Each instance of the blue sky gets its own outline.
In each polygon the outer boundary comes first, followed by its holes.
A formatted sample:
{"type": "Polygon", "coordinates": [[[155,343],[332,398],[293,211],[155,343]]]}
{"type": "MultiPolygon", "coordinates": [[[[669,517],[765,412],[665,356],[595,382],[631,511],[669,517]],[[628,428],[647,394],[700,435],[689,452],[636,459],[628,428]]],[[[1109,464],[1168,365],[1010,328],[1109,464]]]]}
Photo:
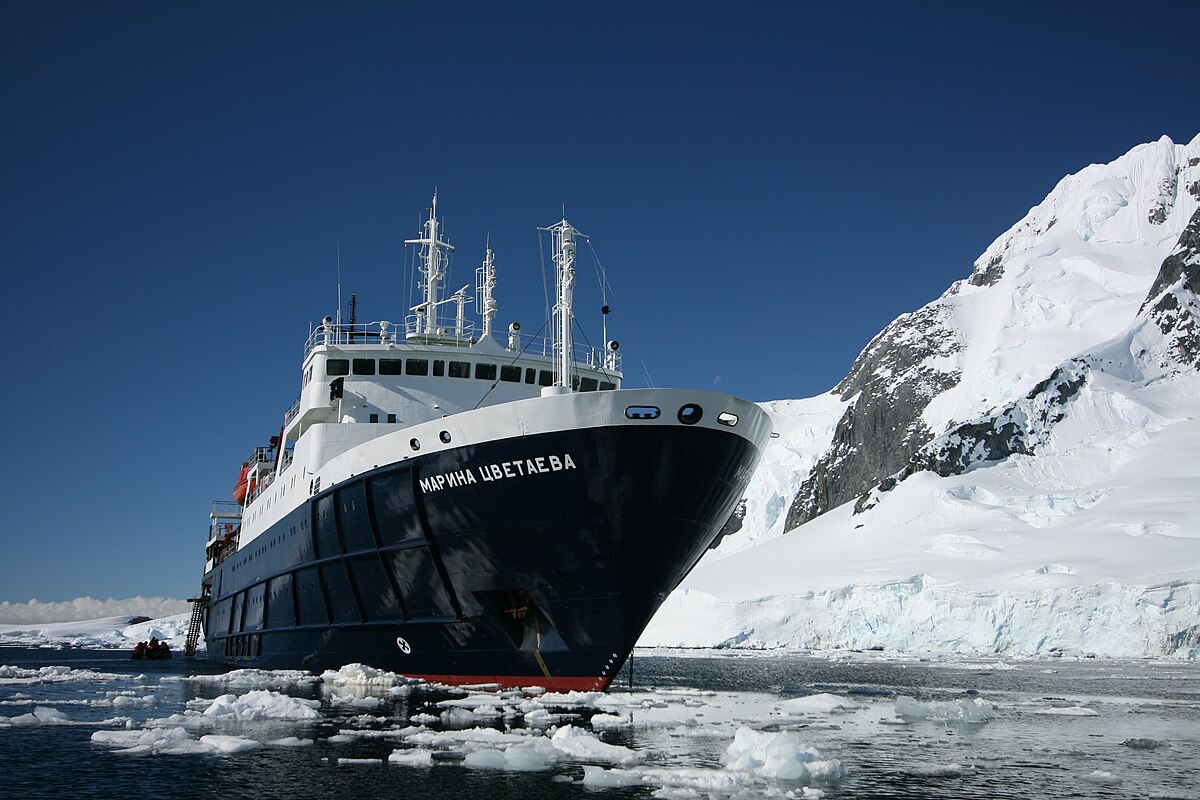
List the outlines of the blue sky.
{"type": "MultiPolygon", "coordinates": [[[[7,420],[0,529],[0,601],[142,594],[187,597],[199,584],[209,502],[228,497],[241,459],[273,433],[299,389],[299,359],[310,322],[335,311],[338,241],[344,294],[358,292],[360,319],[400,319],[407,305],[403,252],[436,185],[455,254],[454,286],[471,281],[489,234],[500,271],[499,320],[538,330],[545,313],[536,228],[567,217],[590,236],[612,284],[612,334],[622,340],[628,383],[718,388],[756,400],[806,397],[826,391],[845,374],[858,351],[893,318],[936,297],[1064,175],[1166,134],[1183,143],[1200,131],[1195,52],[1174,33],[1200,26],[1200,5],[1191,2],[910,4],[904,3],[144,3],[7,3],[0,12],[0,254],[5,300],[1,331],[13,349],[3,402],[7,420]]],[[[579,314],[597,341],[600,300],[583,251],[579,314]]]]}

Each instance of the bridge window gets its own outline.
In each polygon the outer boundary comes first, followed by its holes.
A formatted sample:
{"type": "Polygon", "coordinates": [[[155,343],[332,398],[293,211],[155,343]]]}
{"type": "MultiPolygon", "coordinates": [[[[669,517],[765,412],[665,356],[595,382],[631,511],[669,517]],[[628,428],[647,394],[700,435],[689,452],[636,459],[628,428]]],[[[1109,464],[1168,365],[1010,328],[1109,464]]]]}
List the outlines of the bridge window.
{"type": "Polygon", "coordinates": [[[539,380],[538,382],[540,386],[549,386],[553,385],[553,373],[548,370],[541,370],[539,373],[539,380]]]}
{"type": "Polygon", "coordinates": [[[537,371],[532,368],[526,368],[524,381],[528,384],[536,384],[536,379],[537,371]]]}
{"type": "Polygon", "coordinates": [[[449,376],[455,378],[470,378],[471,366],[470,362],[452,361],[449,364],[449,376]]]}
{"type": "Polygon", "coordinates": [[[616,389],[615,383],[603,381],[599,382],[599,391],[610,391],[616,389]]]}
{"type": "Polygon", "coordinates": [[[433,375],[440,377],[445,375],[445,362],[441,360],[434,360],[433,365],[433,375]]]}
{"type": "Polygon", "coordinates": [[[353,374],[358,375],[373,375],[376,373],[375,360],[368,358],[355,358],[353,361],[353,374]]]}
{"type": "Polygon", "coordinates": [[[349,374],[349,361],[346,359],[328,359],[326,362],[326,376],[343,376],[349,374]]]}
{"type": "Polygon", "coordinates": [[[379,374],[384,375],[402,375],[402,359],[389,359],[381,358],[378,365],[379,369],[379,374]]]}
{"type": "Polygon", "coordinates": [[[497,365],[484,363],[480,362],[475,365],[475,379],[495,380],[497,375],[497,365]]]}
{"type": "Polygon", "coordinates": [[[594,378],[584,377],[580,379],[579,389],[584,392],[597,391],[598,380],[594,378]]]}
{"type": "Polygon", "coordinates": [[[419,375],[421,376],[429,374],[429,365],[427,360],[423,359],[406,359],[405,368],[408,375],[419,375]]]}
{"type": "Polygon", "coordinates": [[[501,366],[500,373],[501,380],[508,382],[520,382],[522,375],[522,370],[520,367],[509,365],[501,366]]]}

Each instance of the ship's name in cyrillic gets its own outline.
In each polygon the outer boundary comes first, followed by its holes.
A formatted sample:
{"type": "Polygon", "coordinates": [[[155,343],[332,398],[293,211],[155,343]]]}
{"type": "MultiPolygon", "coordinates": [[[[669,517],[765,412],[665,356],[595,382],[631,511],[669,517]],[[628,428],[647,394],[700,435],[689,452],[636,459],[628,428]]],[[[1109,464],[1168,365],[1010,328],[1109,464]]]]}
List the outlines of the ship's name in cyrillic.
{"type": "Polygon", "coordinates": [[[426,493],[473,484],[576,469],[576,464],[569,452],[562,455],[550,455],[475,466],[420,478],[421,490],[426,493]]]}

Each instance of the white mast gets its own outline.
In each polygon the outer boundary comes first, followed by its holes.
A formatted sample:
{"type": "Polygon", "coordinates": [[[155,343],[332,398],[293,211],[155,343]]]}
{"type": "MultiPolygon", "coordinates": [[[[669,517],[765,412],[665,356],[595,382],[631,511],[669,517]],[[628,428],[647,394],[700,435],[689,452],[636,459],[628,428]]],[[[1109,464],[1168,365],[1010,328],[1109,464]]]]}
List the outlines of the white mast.
{"type": "Polygon", "coordinates": [[[492,324],[497,312],[497,305],[492,293],[496,283],[496,278],[494,264],[494,254],[491,248],[487,245],[483,264],[476,270],[477,282],[477,293],[480,299],[479,308],[483,322],[482,338],[487,338],[491,336],[492,324]]]}
{"type": "Polygon", "coordinates": [[[540,229],[548,231],[552,234],[554,254],[553,259],[556,265],[556,292],[557,300],[554,310],[554,333],[553,350],[557,363],[555,386],[567,391],[572,390],[572,347],[571,326],[573,318],[573,295],[575,251],[575,237],[582,234],[564,219],[552,227],[540,229]]]}
{"type": "Polygon", "coordinates": [[[467,285],[465,285],[452,295],[451,299],[456,305],[456,317],[455,334],[457,339],[462,340],[465,334],[465,304],[473,299],[466,296],[467,285]]]}
{"type": "Polygon", "coordinates": [[[419,314],[417,318],[417,334],[423,331],[428,335],[436,334],[437,324],[437,305],[439,305],[439,291],[446,272],[447,259],[442,250],[453,251],[453,246],[438,239],[437,195],[435,190],[428,220],[424,224],[424,238],[405,240],[405,244],[421,245],[422,264],[420,270],[425,280],[423,288],[424,301],[411,309],[419,314]],[[422,312],[424,316],[423,327],[421,316],[422,312]]]}

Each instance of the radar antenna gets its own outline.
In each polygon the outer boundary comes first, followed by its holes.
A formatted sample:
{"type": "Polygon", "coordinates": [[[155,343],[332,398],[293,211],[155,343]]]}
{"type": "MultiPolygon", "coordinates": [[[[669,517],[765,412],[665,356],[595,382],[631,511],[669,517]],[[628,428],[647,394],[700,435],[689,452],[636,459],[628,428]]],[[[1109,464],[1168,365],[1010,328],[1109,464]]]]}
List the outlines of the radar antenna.
{"type": "Polygon", "coordinates": [[[552,237],[553,259],[556,265],[556,293],[557,301],[553,311],[554,330],[553,335],[553,352],[556,359],[556,379],[554,385],[560,392],[572,390],[572,354],[573,289],[575,276],[576,236],[587,238],[564,219],[552,226],[539,229],[550,233],[552,237]]]}
{"type": "Polygon", "coordinates": [[[423,291],[424,297],[423,301],[409,310],[419,313],[416,319],[416,333],[434,334],[437,329],[437,307],[440,303],[439,297],[440,289],[445,278],[448,260],[443,250],[453,251],[454,247],[438,238],[437,195],[435,188],[428,220],[424,224],[424,237],[416,239],[405,240],[405,244],[419,245],[421,261],[420,271],[424,279],[423,291]]]}

